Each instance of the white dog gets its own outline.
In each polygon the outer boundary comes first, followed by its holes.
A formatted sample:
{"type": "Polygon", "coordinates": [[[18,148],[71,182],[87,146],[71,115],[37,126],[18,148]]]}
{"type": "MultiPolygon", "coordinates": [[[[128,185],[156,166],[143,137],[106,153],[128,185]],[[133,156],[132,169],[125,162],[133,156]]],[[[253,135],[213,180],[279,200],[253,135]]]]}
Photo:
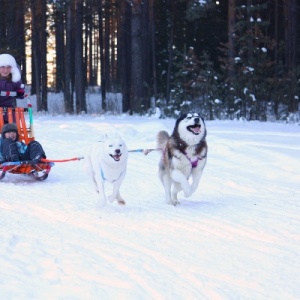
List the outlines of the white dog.
{"type": "Polygon", "coordinates": [[[103,140],[93,145],[89,150],[86,156],[85,162],[85,166],[87,173],[91,178],[97,192],[98,192],[100,197],[98,205],[103,206],[107,201],[112,202],[116,199],[119,205],[123,205],[127,204],[120,194],[120,187],[126,174],[128,154],[127,146],[118,134],[106,134],[103,139],[103,140]],[[107,197],[105,193],[105,182],[112,184],[112,193],[107,197]]]}
{"type": "Polygon", "coordinates": [[[165,189],[166,201],[167,203],[175,205],[179,204],[177,197],[177,195],[182,189],[186,198],[195,192],[199,184],[202,173],[206,163],[207,156],[206,127],[203,118],[196,113],[189,113],[181,116],[176,122],[173,132],[171,136],[165,131],[160,131],[157,136],[157,147],[162,150],[162,155],[159,166],[159,175],[165,189]],[[192,178],[192,184],[188,181],[191,176],[192,178]]]}

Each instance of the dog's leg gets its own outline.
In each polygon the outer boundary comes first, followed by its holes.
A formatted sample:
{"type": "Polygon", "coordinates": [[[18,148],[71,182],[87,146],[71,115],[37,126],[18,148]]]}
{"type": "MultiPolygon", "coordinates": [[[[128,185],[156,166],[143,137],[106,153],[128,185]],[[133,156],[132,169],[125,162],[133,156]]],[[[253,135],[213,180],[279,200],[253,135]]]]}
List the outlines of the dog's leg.
{"type": "Polygon", "coordinates": [[[123,205],[127,204],[126,203],[125,201],[121,196],[119,191],[113,191],[113,193],[112,194],[108,196],[108,201],[112,203],[112,201],[113,203],[115,199],[117,200],[118,204],[123,205]]]}
{"type": "Polygon", "coordinates": [[[120,187],[125,176],[125,172],[123,172],[123,173],[119,179],[112,183],[113,185],[113,190],[111,195],[107,197],[109,202],[113,202],[116,199],[118,203],[118,204],[125,205],[126,203],[122,197],[120,195],[120,191],[119,193],[120,187]]]}
{"type": "Polygon", "coordinates": [[[192,190],[187,178],[186,177],[181,171],[177,170],[172,170],[171,173],[171,177],[175,182],[180,184],[185,196],[185,197],[189,197],[192,193],[192,190]]]}
{"type": "Polygon", "coordinates": [[[93,178],[93,179],[96,184],[96,190],[99,194],[99,201],[97,202],[97,206],[100,207],[104,206],[106,202],[106,199],[104,185],[104,181],[99,175],[95,175],[93,178]]]}
{"type": "Polygon", "coordinates": [[[199,185],[200,180],[202,176],[203,170],[206,164],[206,158],[204,158],[198,165],[196,168],[192,169],[192,178],[193,180],[191,186],[192,193],[194,193],[198,187],[199,185]]]}
{"type": "Polygon", "coordinates": [[[192,193],[194,193],[197,189],[199,185],[200,180],[202,175],[202,170],[194,171],[193,169],[192,175],[192,179],[193,179],[191,187],[192,193]]]}
{"type": "Polygon", "coordinates": [[[175,206],[179,204],[181,203],[178,200],[177,195],[182,189],[181,184],[176,182],[175,182],[173,186],[172,195],[172,204],[175,206]]]}
{"type": "Polygon", "coordinates": [[[116,198],[117,201],[119,205],[125,205],[126,204],[125,200],[121,197],[120,192],[118,192],[116,198]]]}
{"type": "Polygon", "coordinates": [[[97,181],[93,175],[92,180],[92,182],[96,192],[99,193],[99,190],[97,181]]]}
{"type": "Polygon", "coordinates": [[[160,178],[162,182],[163,186],[165,190],[165,200],[167,204],[172,204],[171,197],[171,188],[172,182],[170,177],[169,174],[166,173],[161,171],[160,173],[159,171],[160,178]]]}

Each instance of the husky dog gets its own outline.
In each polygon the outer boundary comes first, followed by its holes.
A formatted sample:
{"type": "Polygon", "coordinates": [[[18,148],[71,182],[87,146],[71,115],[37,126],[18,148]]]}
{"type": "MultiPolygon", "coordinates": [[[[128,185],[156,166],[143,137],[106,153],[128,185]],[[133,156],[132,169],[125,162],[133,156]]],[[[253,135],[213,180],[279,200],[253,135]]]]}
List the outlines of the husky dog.
{"type": "Polygon", "coordinates": [[[125,176],[127,167],[128,153],[127,146],[118,134],[110,135],[112,134],[106,134],[103,140],[93,145],[89,150],[86,156],[85,162],[85,166],[87,173],[91,178],[95,188],[100,197],[98,206],[102,206],[105,205],[106,201],[112,202],[116,199],[119,205],[123,205],[127,204],[120,194],[120,187],[125,176]],[[104,186],[105,182],[112,184],[112,193],[106,198],[104,186]]]}
{"type": "Polygon", "coordinates": [[[199,184],[202,173],[206,163],[207,157],[206,128],[203,118],[198,113],[188,113],[182,115],[177,120],[171,137],[166,131],[160,131],[157,136],[157,148],[162,150],[162,156],[159,165],[159,176],[163,184],[165,191],[166,203],[175,205],[179,204],[177,197],[177,195],[182,189],[186,198],[195,192],[199,184]],[[189,183],[189,178],[192,177],[192,184],[189,183]]]}

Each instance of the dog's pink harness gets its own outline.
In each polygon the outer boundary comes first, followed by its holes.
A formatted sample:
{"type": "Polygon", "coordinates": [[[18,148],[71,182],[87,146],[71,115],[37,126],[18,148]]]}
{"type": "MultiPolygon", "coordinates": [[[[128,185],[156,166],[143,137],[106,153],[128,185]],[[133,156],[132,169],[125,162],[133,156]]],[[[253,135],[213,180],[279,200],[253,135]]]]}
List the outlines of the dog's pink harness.
{"type": "Polygon", "coordinates": [[[203,159],[200,157],[196,157],[198,158],[194,161],[191,160],[188,156],[186,152],[183,152],[183,153],[190,162],[192,167],[192,168],[196,168],[198,164],[198,161],[201,160],[203,159]]]}
{"type": "MultiPolygon", "coordinates": [[[[196,168],[198,164],[198,161],[203,159],[207,156],[206,155],[204,156],[200,156],[199,158],[199,155],[195,161],[193,161],[190,159],[185,151],[181,151],[190,162],[192,167],[192,168],[196,168]]],[[[166,149],[165,147],[163,150],[163,156],[165,155],[166,149]]]]}

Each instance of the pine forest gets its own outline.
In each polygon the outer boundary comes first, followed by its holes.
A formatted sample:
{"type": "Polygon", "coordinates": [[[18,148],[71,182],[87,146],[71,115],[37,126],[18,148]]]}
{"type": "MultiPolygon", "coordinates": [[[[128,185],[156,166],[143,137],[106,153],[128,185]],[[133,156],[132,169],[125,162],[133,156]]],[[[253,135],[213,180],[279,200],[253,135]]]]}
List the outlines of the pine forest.
{"type": "Polygon", "coordinates": [[[295,0],[121,0],[0,0],[0,53],[8,53],[14,56],[21,69],[23,81],[29,89],[30,94],[36,95],[38,111],[47,111],[48,93],[62,93],[65,112],[72,114],[86,110],[86,92],[98,93],[101,98],[101,109],[105,112],[109,110],[107,99],[107,93],[120,93],[122,97],[122,113],[143,115],[150,114],[159,108],[163,117],[174,117],[179,111],[196,110],[209,120],[243,118],[247,120],[300,122],[300,2],[295,0]]]}

